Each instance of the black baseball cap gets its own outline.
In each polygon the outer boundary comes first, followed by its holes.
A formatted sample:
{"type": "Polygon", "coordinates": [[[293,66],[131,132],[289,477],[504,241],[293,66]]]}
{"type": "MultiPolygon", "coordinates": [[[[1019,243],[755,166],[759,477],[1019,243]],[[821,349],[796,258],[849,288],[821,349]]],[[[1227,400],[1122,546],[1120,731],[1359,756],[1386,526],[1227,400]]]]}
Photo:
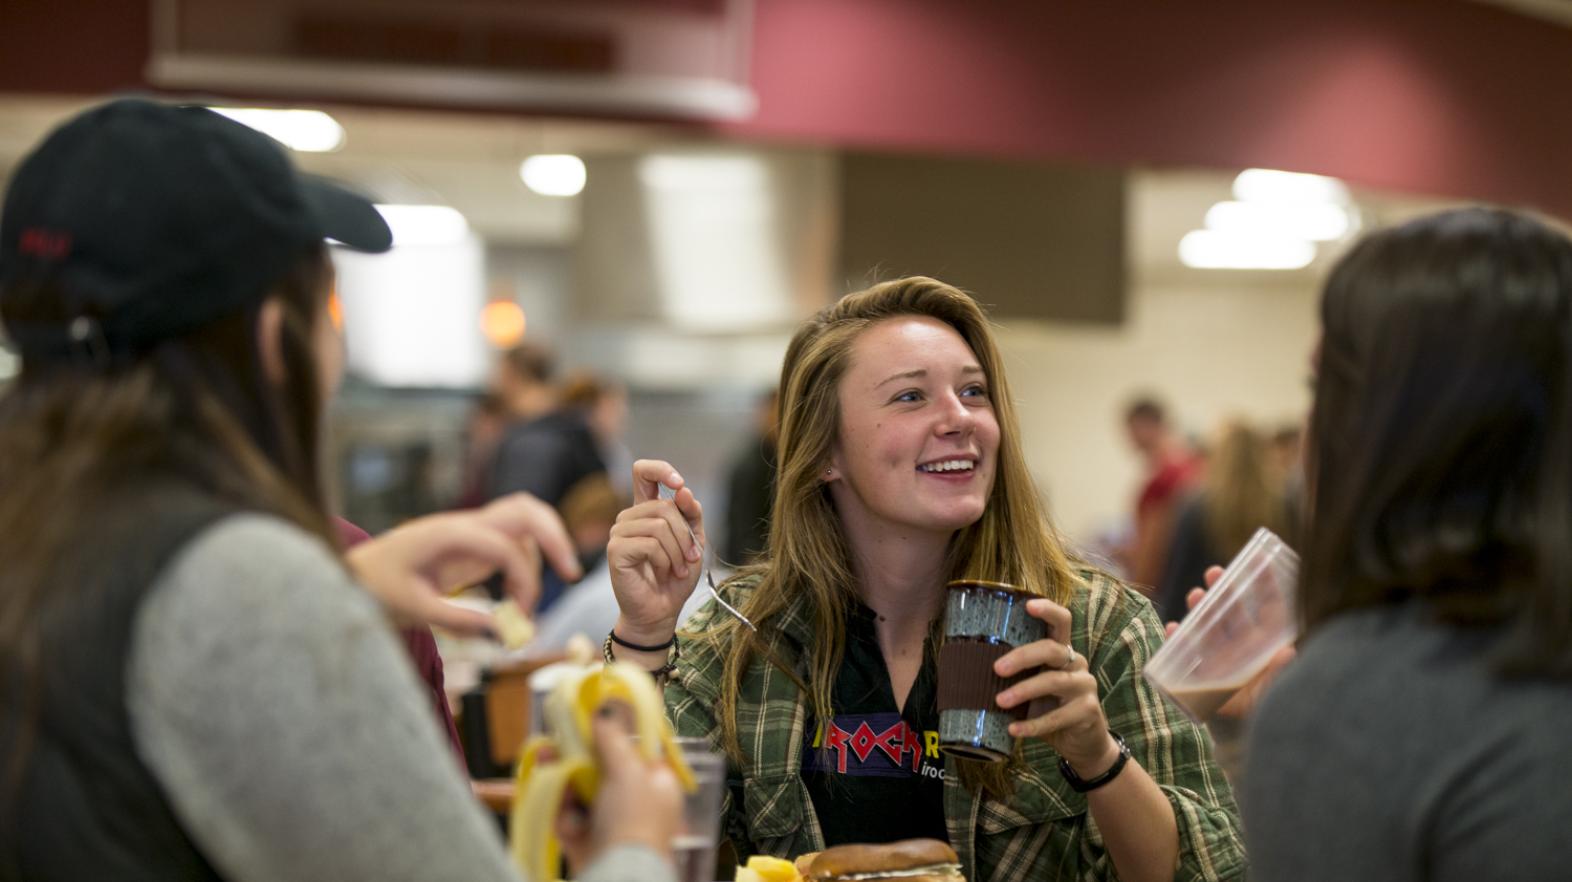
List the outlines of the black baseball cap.
{"type": "Polygon", "coordinates": [[[24,288],[50,284],[66,302],[63,323],[13,322],[5,330],[24,359],[73,357],[95,347],[115,356],[129,355],[260,302],[307,251],[329,238],[360,252],[384,252],[392,245],[389,227],[368,199],[328,180],[298,172],[282,147],[269,137],[203,107],[171,105],[142,99],[120,99],[89,109],[52,132],[16,169],[0,212],[0,303],[24,288]]]}

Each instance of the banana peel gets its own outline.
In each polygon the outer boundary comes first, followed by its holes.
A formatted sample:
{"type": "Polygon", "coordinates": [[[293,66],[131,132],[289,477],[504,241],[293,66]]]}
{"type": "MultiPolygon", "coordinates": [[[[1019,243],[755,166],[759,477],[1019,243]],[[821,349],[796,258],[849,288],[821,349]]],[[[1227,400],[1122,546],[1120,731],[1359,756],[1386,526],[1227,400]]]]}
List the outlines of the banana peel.
{"type": "Polygon", "coordinates": [[[745,865],[737,868],[735,878],[737,882],[800,882],[803,878],[792,861],[766,856],[751,856],[745,865]]]}
{"type": "Polygon", "coordinates": [[[593,750],[591,724],[602,707],[615,701],[631,709],[638,750],[646,761],[664,760],[672,768],[685,792],[694,793],[697,785],[691,769],[685,761],[666,717],[661,692],[645,670],[625,663],[614,663],[586,668],[581,673],[564,677],[547,697],[542,711],[548,735],[538,735],[526,742],[518,764],[515,801],[510,820],[510,840],[514,862],[531,882],[551,882],[557,878],[561,852],[554,821],[569,787],[581,803],[591,807],[599,790],[601,775],[593,750]]]}

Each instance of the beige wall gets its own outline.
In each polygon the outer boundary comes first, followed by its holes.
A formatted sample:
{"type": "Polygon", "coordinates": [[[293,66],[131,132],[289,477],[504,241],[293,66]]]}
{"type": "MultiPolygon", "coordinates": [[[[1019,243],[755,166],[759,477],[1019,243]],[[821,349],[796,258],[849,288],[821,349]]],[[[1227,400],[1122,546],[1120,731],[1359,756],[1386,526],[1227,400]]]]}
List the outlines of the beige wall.
{"type": "Polygon", "coordinates": [[[1147,283],[1133,289],[1128,323],[1116,329],[1022,322],[1006,324],[1000,337],[1014,390],[1020,405],[1028,461],[1062,530],[1073,540],[1084,541],[1128,511],[1139,485],[1140,468],[1122,433],[1121,410],[1131,394],[1144,389],[1162,396],[1185,431],[1207,433],[1222,419],[1237,415],[1274,425],[1303,417],[1310,401],[1308,357],[1317,333],[1314,284],[1290,287],[1246,287],[1224,281],[1212,289],[1147,283]]]}

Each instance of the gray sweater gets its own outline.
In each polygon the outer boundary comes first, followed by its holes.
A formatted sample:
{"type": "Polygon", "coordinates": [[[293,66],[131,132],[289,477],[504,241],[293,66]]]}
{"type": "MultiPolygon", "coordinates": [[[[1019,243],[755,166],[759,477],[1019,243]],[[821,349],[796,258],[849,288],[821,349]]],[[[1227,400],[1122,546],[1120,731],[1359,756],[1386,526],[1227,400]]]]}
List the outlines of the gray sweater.
{"type": "MultiPolygon", "coordinates": [[[[279,520],[239,514],[212,526],[184,548],[149,594],[135,621],[128,681],[128,703],[139,752],[165,789],[182,824],[215,867],[232,880],[517,880],[496,829],[468,788],[405,655],[375,601],[351,581],[324,545],[279,520]]],[[[627,847],[610,851],[581,878],[587,882],[667,882],[674,877],[669,863],[646,849],[627,847]]]]}
{"type": "Polygon", "coordinates": [[[1564,837],[1572,827],[1572,683],[1505,681],[1488,673],[1486,635],[1434,623],[1417,606],[1343,614],[1311,637],[1256,711],[1241,799],[1253,881],[1504,882],[1572,878],[1564,837]]]}

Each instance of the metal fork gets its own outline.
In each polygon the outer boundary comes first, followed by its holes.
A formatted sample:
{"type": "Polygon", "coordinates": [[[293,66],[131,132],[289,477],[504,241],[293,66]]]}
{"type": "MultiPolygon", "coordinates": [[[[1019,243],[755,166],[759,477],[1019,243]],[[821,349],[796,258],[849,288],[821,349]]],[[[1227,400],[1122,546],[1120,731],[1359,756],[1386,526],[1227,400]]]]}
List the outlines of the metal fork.
{"type": "MultiPolygon", "coordinates": [[[[701,559],[699,563],[704,576],[704,581],[708,590],[715,602],[752,631],[757,633],[757,627],[739,611],[724,600],[720,595],[713,580],[710,569],[706,562],[709,556],[709,549],[705,546],[701,546],[701,559]]],[[[677,492],[661,483],[658,487],[659,498],[666,500],[673,500],[677,492]]],[[[690,539],[695,545],[699,544],[691,523],[684,517],[684,524],[687,528],[690,539]]]]}

